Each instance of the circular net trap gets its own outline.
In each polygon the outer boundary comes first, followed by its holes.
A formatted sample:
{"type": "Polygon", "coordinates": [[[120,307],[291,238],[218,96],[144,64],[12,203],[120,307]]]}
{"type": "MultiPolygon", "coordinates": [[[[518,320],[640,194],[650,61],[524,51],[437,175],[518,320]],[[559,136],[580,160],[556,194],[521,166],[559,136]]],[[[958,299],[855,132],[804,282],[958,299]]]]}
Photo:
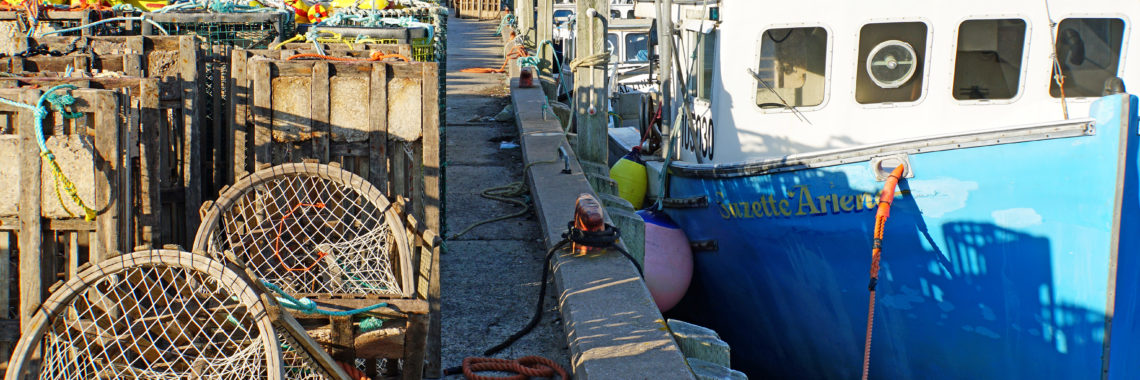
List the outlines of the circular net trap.
{"type": "Polygon", "coordinates": [[[413,290],[406,232],[398,214],[380,191],[363,178],[342,169],[326,165],[297,163],[280,165],[261,170],[239,180],[210,205],[195,238],[195,251],[204,251],[219,259],[236,261],[254,276],[279,287],[289,294],[298,296],[348,294],[410,296],[413,290]]]}
{"type": "Polygon", "coordinates": [[[281,379],[280,347],[270,319],[255,290],[235,272],[209,257],[173,250],[149,250],[115,257],[81,272],[49,297],[27,326],[13,353],[6,379],[30,378],[68,380],[90,379],[281,379]]]}

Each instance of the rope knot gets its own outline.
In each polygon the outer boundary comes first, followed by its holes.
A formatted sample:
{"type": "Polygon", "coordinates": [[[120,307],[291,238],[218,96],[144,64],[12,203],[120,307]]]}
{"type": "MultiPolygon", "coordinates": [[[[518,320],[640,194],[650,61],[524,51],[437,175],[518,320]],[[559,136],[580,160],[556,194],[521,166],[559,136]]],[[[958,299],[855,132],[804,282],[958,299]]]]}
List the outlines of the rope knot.
{"type": "Polygon", "coordinates": [[[42,107],[37,107],[34,111],[34,115],[37,119],[41,120],[45,118],[49,115],[49,111],[46,108],[42,107]]]}

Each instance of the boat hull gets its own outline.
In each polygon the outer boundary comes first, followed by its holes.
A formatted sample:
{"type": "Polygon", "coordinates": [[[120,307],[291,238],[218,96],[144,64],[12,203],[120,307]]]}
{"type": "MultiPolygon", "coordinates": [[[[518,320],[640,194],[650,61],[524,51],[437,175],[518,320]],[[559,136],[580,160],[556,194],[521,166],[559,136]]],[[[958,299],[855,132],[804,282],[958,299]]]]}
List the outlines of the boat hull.
{"type": "MultiPolygon", "coordinates": [[[[1028,141],[997,141],[929,152],[909,146],[907,157],[915,176],[901,181],[885,231],[871,354],[872,379],[1072,379],[1123,378],[1138,372],[1133,345],[1140,337],[1134,330],[1140,263],[1132,236],[1118,231],[1136,231],[1134,218],[1140,214],[1136,181],[1136,98],[1125,94],[1105,97],[1092,105],[1095,132],[1069,137],[1046,136],[1028,141]]],[[[666,209],[694,243],[716,241],[717,251],[695,252],[694,282],[682,304],[699,323],[717,330],[732,346],[733,366],[756,378],[856,378],[861,374],[868,303],[868,281],[877,192],[883,187],[867,160],[844,163],[726,175],[697,175],[674,169],[669,181],[669,198],[708,198],[709,207],[666,209]]]]}

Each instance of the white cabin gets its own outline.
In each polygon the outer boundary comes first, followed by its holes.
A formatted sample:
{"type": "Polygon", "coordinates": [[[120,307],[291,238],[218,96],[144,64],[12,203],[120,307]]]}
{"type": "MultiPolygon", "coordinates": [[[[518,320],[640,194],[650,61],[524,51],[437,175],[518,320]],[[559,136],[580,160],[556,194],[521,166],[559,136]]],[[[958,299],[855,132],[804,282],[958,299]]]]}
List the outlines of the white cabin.
{"type": "Polygon", "coordinates": [[[863,145],[1064,119],[1061,91],[1054,78],[1053,34],[1064,78],[1065,103],[1070,118],[1087,117],[1090,102],[1101,95],[1106,79],[1120,76],[1126,85],[1140,86],[1140,60],[1128,59],[1131,43],[1137,40],[1132,18],[1140,18],[1140,0],[1059,0],[857,1],[801,0],[776,4],[762,1],[732,0],[710,5],[685,5],[674,12],[683,42],[676,49],[694,74],[689,79],[695,110],[679,141],[681,161],[717,164],[767,160],[863,145]],[[688,62],[695,50],[696,62],[688,62]]]}

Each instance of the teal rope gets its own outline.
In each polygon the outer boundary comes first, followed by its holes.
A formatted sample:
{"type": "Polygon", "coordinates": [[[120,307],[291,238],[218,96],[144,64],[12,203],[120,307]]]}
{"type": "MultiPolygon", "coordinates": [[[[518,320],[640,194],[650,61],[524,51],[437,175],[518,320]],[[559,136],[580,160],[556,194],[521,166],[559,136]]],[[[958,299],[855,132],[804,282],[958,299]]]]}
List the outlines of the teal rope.
{"type": "Polygon", "coordinates": [[[284,307],[300,311],[306,314],[319,314],[331,316],[351,316],[362,313],[368,312],[372,310],[388,306],[388,304],[383,302],[366,307],[352,310],[342,311],[325,310],[318,308],[315,302],[305,297],[298,299],[285,292],[279,287],[261,278],[261,283],[274,292],[280,295],[277,299],[284,307]]]}
{"type": "Polygon", "coordinates": [[[105,23],[123,21],[142,21],[150,23],[157,28],[164,35],[169,35],[169,33],[160,25],[152,20],[141,17],[116,17],[114,18],[106,19],[80,26],[66,29],[52,31],[42,34],[42,36],[48,36],[52,35],[72,32],[81,30],[100,25],[105,23]]]}
{"type": "Polygon", "coordinates": [[[0,98],[0,103],[33,111],[36,117],[35,124],[37,143],[42,153],[54,158],[50,151],[46,146],[43,129],[43,120],[48,116],[49,112],[48,108],[44,106],[45,101],[49,103],[53,109],[59,112],[66,118],[72,119],[82,117],[82,113],[66,111],[65,107],[73,105],[76,100],[68,93],[56,94],[56,91],[68,91],[76,89],[76,86],[64,84],[55,86],[46,91],[38,100],[35,106],[22,103],[2,98],[0,98]]]}
{"type": "Polygon", "coordinates": [[[513,14],[507,13],[502,18],[496,31],[493,35],[496,36],[501,36],[503,28],[508,25],[514,25],[516,21],[513,14]]]}

